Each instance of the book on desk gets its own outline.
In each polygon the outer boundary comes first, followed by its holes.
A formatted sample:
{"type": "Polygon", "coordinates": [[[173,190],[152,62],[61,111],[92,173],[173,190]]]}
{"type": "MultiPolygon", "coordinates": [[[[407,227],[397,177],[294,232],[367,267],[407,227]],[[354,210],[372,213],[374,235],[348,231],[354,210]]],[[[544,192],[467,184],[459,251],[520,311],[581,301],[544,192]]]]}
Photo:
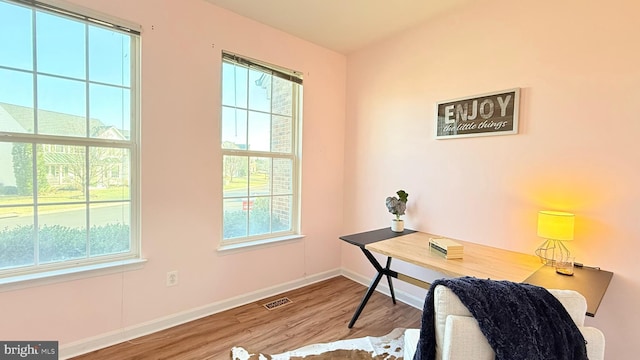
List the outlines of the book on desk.
{"type": "Polygon", "coordinates": [[[446,259],[463,259],[464,246],[459,243],[447,238],[429,238],[429,244],[430,248],[435,250],[443,254],[446,259]]]}

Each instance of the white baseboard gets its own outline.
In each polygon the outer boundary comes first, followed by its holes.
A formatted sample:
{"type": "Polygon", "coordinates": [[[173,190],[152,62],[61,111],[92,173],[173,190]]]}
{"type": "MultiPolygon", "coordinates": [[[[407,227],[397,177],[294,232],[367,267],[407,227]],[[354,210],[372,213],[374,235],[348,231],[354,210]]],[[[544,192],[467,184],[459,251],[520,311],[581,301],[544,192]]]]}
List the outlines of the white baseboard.
{"type": "MultiPolygon", "coordinates": [[[[424,297],[418,297],[401,290],[398,290],[394,285],[394,291],[396,300],[402,302],[420,310],[424,309],[423,308],[424,302],[424,297]]],[[[342,269],[340,274],[352,280],[368,287],[370,284],[372,279],[366,277],[360,274],[350,271],[351,270],[342,269]]],[[[387,283],[385,279],[382,279],[376,288],[376,291],[380,292],[391,297],[389,288],[387,283]]]]}
{"type": "Polygon", "coordinates": [[[344,275],[340,268],[313,275],[297,280],[253,292],[222,301],[156,319],[150,321],[67,344],[61,345],[59,355],[61,359],[66,359],[90,352],[176,326],[233,308],[288,291],[341,275],[344,275]]]}
{"type": "MultiPolygon", "coordinates": [[[[293,281],[253,292],[222,301],[206,305],[139,324],[60,346],[60,359],[67,359],[100,349],[147,335],[208,316],[217,313],[253,302],[275,295],[341,275],[368,287],[371,279],[351,271],[343,269],[336,269],[317,274],[293,281]]],[[[424,299],[394,288],[397,300],[422,310],[424,299]]],[[[389,288],[385,281],[381,281],[376,290],[390,297],[389,288]]]]}

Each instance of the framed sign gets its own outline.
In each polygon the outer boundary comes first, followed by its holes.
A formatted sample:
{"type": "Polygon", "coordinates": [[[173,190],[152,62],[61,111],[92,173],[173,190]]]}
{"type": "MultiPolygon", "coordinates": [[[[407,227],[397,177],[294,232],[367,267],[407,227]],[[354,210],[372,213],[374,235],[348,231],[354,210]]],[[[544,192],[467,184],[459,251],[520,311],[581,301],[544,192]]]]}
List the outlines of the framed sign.
{"type": "Polygon", "coordinates": [[[436,108],[435,134],[437,139],[442,139],[466,137],[481,136],[508,135],[518,133],[518,113],[520,88],[514,88],[475,96],[438,102],[436,108]]]}

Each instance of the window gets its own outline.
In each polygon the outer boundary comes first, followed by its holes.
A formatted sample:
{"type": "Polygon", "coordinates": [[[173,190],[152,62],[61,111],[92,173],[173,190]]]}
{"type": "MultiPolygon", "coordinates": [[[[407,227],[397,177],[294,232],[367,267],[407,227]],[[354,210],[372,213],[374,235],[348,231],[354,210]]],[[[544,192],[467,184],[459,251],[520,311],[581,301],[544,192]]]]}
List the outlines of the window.
{"type": "Polygon", "coordinates": [[[0,0],[0,135],[0,278],[40,273],[139,258],[137,182],[139,124],[138,115],[139,33],[107,19],[98,20],[82,10],[56,8],[39,2],[0,0]]]}
{"type": "Polygon", "coordinates": [[[221,133],[223,189],[223,244],[235,244],[296,235],[298,231],[299,185],[299,138],[302,97],[302,81],[301,74],[223,52],[222,75],[222,102],[221,133]]]}

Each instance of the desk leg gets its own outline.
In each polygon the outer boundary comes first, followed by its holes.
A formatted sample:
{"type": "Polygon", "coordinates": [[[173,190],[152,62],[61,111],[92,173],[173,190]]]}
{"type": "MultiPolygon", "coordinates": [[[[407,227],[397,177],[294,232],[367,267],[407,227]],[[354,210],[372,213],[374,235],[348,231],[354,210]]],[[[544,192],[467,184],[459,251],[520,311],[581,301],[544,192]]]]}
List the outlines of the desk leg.
{"type": "Polygon", "coordinates": [[[352,328],[361,313],[374,291],[382,277],[384,273],[379,272],[373,280],[363,298],[359,306],[353,316],[347,328],[352,328]]]}
{"type": "Polygon", "coordinates": [[[350,328],[352,328],[377,286],[384,275],[386,275],[389,283],[392,296],[393,303],[395,304],[396,302],[391,280],[391,277],[389,269],[391,263],[391,259],[389,256],[386,264],[386,268],[383,268],[374,256],[368,250],[361,246],[361,249],[367,258],[377,271],[378,273],[372,281],[359,306],[353,316],[348,326],[350,328]]]}
{"type": "Polygon", "coordinates": [[[392,301],[394,305],[396,304],[396,300],[392,281],[392,277],[390,274],[390,267],[392,258],[388,256],[385,269],[385,273],[387,278],[390,292],[392,299],[392,301]]]}

